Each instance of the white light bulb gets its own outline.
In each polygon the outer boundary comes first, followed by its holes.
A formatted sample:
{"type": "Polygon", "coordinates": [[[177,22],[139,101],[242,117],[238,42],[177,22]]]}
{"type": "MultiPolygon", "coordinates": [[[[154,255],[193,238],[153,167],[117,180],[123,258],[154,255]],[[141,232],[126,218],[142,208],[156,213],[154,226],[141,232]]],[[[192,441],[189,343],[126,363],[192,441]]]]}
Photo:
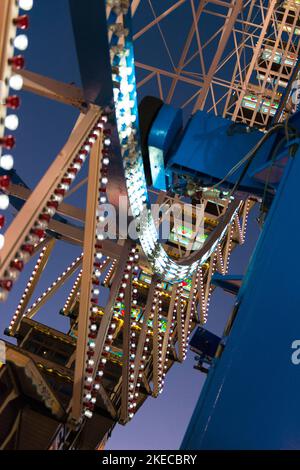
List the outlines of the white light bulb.
{"type": "Polygon", "coordinates": [[[5,194],[1,194],[0,197],[0,210],[6,210],[8,208],[9,204],[9,197],[5,194]]]}
{"type": "Polygon", "coordinates": [[[3,247],[5,242],[5,238],[3,234],[0,234],[0,251],[3,247]]]}
{"type": "Polygon", "coordinates": [[[21,34],[17,36],[16,36],[13,42],[14,46],[21,51],[25,51],[27,49],[28,45],[28,39],[26,35],[25,34],[21,34]]]}
{"type": "Polygon", "coordinates": [[[13,159],[12,155],[7,154],[0,157],[0,167],[5,170],[8,171],[10,171],[13,167],[14,163],[14,159],[13,159]]]}
{"type": "Polygon", "coordinates": [[[17,75],[12,75],[9,80],[9,86],[13,89],[17,91],[21,90],[23,86],[23,79],[21,75],[15,74],[17,75]]]}
{"type": "Polygon", "coordinates": [[[33,5],[33,0],[19,0],[19,7],[24,10],[26,11],[30,11],[32,9],[33,5]]]}
{"type": "Polygon", "coordinates": [[[6,128],[12,131],[14,131],[18,128],[19,124],[19,120],[17,115],[13,114],[9,115],[8,114],[5,118],[5,122],[4,120],[5,126],[6,128]]]}

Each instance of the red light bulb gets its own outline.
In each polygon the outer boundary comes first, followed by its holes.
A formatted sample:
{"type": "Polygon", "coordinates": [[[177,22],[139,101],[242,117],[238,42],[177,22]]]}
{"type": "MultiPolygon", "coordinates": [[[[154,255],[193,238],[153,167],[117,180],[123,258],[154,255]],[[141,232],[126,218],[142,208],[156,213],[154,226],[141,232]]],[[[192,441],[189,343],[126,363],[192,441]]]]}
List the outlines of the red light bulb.
{"type": "Polygon", "coordinates": [[[20,107],[21,101],[20,97],[16,96],[17,95],[13,95],[8,97],[7,96],[5,103],[8,108],[14,109],[18,109],[20,107]]]}
{"type": "Polygon", "coordinates": [[[9,291],[12,289],[13,283],[11,280],[0,280],[0,287],[1,287],[6,290],[9,291]]]}
{"type": "Polygon", "coordinates": [[[65,190],[63,189],[55,189],[54,193],[56,194],[54,195],[59,195],[64,196],[65,194],[65,190]]]}
{"type": "Polygon", "coordinates": [[[14,19],[13,20],[13,24],[18,28],[23,30],[27,30],[29,27],[29,16],[27,15],[23,15],[18,17],[14,19]]]}
{"type": "Polygon", "coordinates": [[[57,210],[57,209],[59,205],[57,201],[50,201],[47,203],[47,207],[53,208],[57,210]]]}
{"type": "Polygon", "coordinates": [[[20,260],[14,260],[16,261],[12,261],[10,265],[11,267],[16,269],[21,272],[22,271],[24,267],[24,263],[20,260]]]}
{"type": "Polygon", "coordinates": [[[18,55],[8,59],[8,63],[13,67],[18,70],[23,69],[25,65],[25,60],[23,56],[22,55],[18,55]]]}
{"type": "Polygon", "coordinates": [[[2,146],[9,150],[13,148],[15,145],[15,138],[11,135],[9,135],[2,138],[0,138],[0,146],[2,146]]]}
{"type": "Polygon", "coordinates": [[[0,215],[0,229],[2,229],[4,227],[5,223],[5,217],[2,215],[0,215]]]}
{"type": "Polygon", "coordinates": [[[41,220],[49,223],[51,217],[49,217],[51,216],[45,213],[43,213],[39,216],[39,220],[41,220]]]}
{"type": "Polygon", "coordinates": [[[0,188],[3,190],[7,190],[9,188],[10,182],[10,177],[7,175],[5,175],[0,177],[0,188]]]}
{"type": "Polygon", "coordinates": [[[72,179],[68,178],[63,178],[61,182],[63,184],[71,185],[72,181],[72,179]]]}
{"type": "Polygon", "coordinates": [[[34,246],[29,244],[24,244],[23,246],[22,244],[21,250],[32,255],[34,250],[34,246]]]}
{"type": "Polygon", "coordinates": [[[42,238],[45,236],[45,231],[40,229],[33,229],[32,228],[31,233],[35,235],[39,238],[41,239],[42,238]]]}

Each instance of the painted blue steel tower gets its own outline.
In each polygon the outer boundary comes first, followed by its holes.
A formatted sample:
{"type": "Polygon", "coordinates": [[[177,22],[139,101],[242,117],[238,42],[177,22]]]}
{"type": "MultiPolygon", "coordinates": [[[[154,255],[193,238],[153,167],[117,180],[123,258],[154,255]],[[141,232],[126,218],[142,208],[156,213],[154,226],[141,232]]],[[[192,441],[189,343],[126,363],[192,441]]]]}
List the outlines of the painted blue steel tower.
{"type": "MultiPolygon", "coordinates": [[[[235,319],[228,337],[223,338],[224,346],[215,359],[196,407],[182,444],[182,449],[300,449],[300,430],[299,425],[300,409],[299,398],[300,376],[299,356],[300,320],[299,312],[300,294],[300,283],[298,275],[299,254],[298,249],[300,222],[297,216],[300,167],[300,154],[299,149],[286,165],[276,194],[238,296],[235,309],[235,319]]],[[[294,116],[293,123],[299,130],[299,116],[294,116]]]]}

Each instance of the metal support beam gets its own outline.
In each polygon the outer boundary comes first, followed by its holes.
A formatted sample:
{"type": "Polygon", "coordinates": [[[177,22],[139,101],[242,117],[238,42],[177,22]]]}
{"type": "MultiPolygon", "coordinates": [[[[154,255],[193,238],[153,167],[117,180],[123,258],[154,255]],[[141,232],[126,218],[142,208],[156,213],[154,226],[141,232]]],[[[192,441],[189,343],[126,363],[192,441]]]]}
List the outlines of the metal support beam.
{"type": "Polygon", "coordinates": [[[172,82],[167,98],[166,102],[171,103],[175,90],[176,86],[178,82],[181,78],[180,74],[184,66],[187,55],[189,50],[192,43],[193,38],[198,27],[198,21],[203,10],[205,6],[205,2],[200,2],[198,7],[197,12],[192,12],[194,13],[193,18],[193,23],[190,30],[181,55],[177,69],[177,75],[173,78],[172,82]]]}
{"type": "Polygon", "coordinates": [[[80,115],[79,120],[72,133],[69,139],[48,170],[42,178],[31,195],[10,225],[5,235],[6,243],[1,251],[0,268],[0,278],[3,278],[5,273],[24,241],[30,230],[33,226],[38,216],[42,211],[56,189],[58,182],[68,170],[69,166],[84,143],[89,132],[94,126],[99,118],[100,110],[97,106],[92,106],[86,115],[80,115]]]}
{"type": "MultiPolygon", "coordinates": [[[[135,34],[134,33],[133,39],[136,40],[139,38],[154,26],[159,24],[161,20],[162,20],[166,17],[176,9],[186,2],[186,0],[179,0],[167,10],[165,11],[160,15],[148,24],[135,34]]],[[[135,7],[134,13],[135,12],[140,2],[140,0],[133,0],[132,7],[132,12],[133,12],[134,5],[135,7]]]]}
{"type": "Polygon", "coordinates": [[[101,135],[93,148],[90,156],[86,208],[86,216],[84,238],[84,254],[82,270],[82,275],[80,301],[78,320],[78,333],[77,342],[72,405],[72,414],[76,421],[80,421],[82,410],[83,381],[85,372],[86,351],[89,328],[91,309],[92,283],[96,250],[95,249],[95,241],[97,222],[96,216],[98,205],[100,178],[102,163],[102,159],[100,158],[102,147],[102,139],[101,135]]]}
{"type": "Polygon", "coordinates": [[[123,337],[122,376],[121,408],[120,413],[120,419],[123,425],[129,420],[128,405],[129,383],[129,363],[130,341],[131,319],[131,295],[132,275],[128,282],[124,297],[124,309],[125,311],[123,329],[123,337]]]}
{"type": "Polygon", "coordinates": [[[177,330],[178,350],[178,358],[179,362],[183,362],[184,358],[183,338],[184,330],[182,323],[183,312],[183,308],[181,296],[179,295],[178,301],[176,309],[177,326],[177,330]]]}
{"type": "Polygon", "coordinates": [[[57,291],[73,274],[81,266],[82,260],[82,256],[80,256],[70,265],[62,275],[57,278],[52,284],[27,311],[24,315],[28,318],[33,318],[40,309],[57,291]]]}
{"type": "Polygon", "coordinates": [[[159,337],[160,333],[159,328],[159,303],[157,302],[155,306],[154,312],[153,323],[153,359],[152,363],[153,369],[153,397],[157,397],[159,393],[159,357],[160,353],[159,348],[159,337]]]}
{"type": "Polygon", "coordinates": [[[135,15],[136,11],[138,8],[140,4],[141,0],[132,0],[131,7],[131,13],[132,17],[135,15]]]}
{"type": "Polygon", "coordinates": [[[219,42],[217,50],[211,63],[211,65],[205,77],[204,81],[204,85],[200,92],[196,102],[194,106],[193,113],[199,109],[203,109],[208,92],[211,85],[211,81],[214,75],[218,65],[221,59],[231,34],[235,22],[239,14],[243,7],[243,0],[236,0],[233,7],[229,9],[227,17],[219,42]]]}
{"type": "Polygon", "coordinates": [[[81,89],[73,85],[63,83],[27,70],[23,70],[19,72],[23,76],[24,82],[24,90],[46,98],[54,100],[78,108],[81,112],[86,113],[88,109],[88,107],[86,103],[81,89]]]}
{"type": "Polygon", "coordinates": [[[196,272],[193,276],[187,304],[186,311],[185,322],[183,334],[183,339],[185,344],[187,343],[187,339],[188,335],[189,327],[190,320],[193,312],[194,292],[197,275],[197,273],[196,272]]]}
{"type": "Polygon", "coordinates": [[[55,239],[50,239],[47,244],[43,249],[41,253],[38,261],[31,275],[31,277],[27,285],[15,314],[17,316],[12,327],[10,331],[11,336],[14,336],[19,327],[20,323],[27,308],[30,300],[35,289],[48,262],[51,253],[55,245],[56,241],[55,239]]]}
{"type": "Polygon", "coordinates": [[[270,2],[260,35],[258,40],[250,63],[247,69],[247,73],[245,79],[242,83],[242,89],[240,93],[237,101],[235,105],[235,109],[231,120],[236,120],[238,112],[240,108],[242,100],[245,95],[249,83],[256,63],[262,47],[263,41],[269,28],[271,19],[277,2],[276,0],[271,0],[270,2]]]}
{"type": "MultiPolygon", "coordinates": [[[[49,224],[48,230],[53,232],[58,235],[63,239],[74,244],[83,245],[84,232],[82,228],[74,226],[70,224],[59,221],[55,219],[52,219],[49,224]]],[[[62,202],[58,208],[57,213],[61,215],[75,220],[84,223],[85,219],[85,211],[72,205],[62,202]]],[[[122,247],[117,242],[109,239],[107,239],[102,241],[103,247],[103,254],[112,258],[117,258],[121,255],[122,247]]],[[[19,185],[12,184],[10,187],[9,193],[14,196],[26,201],[31,195],[32,191],[29,189],[19,185]]]]}
{"type": "Polygon", "coordinates": [[[117,411],[113,404],[104,387],[101,383],[99,385],[100,387],[98,391],[99,395],[100,395],[107,410],[113,419],[116,419],[117,417],[117,411]]]}
{"type": "Polygon", "coordinates": [[[153,275],[151,285],[148,292],[147,302],[145,308],[143,319],[142,327],[140,331],[139,338],[136,350],[135,364],[135,368],[134,389],[136,386],[140,365],[143,353],[146,337],[148,326],[148,322],[154,297],[155,292],[157,287],[158,277],[155,275],[153,275]]]}
{"type": "Polygon", "coordinates": [[[167,322],[166,331],[164,335],[162,351],[162,364],[164,365],[166,361],[167,357],[168,344],[170,336],[171,325],[173,320],[174,312],[175,305],[178,287],[178,284],[174,284],[172,288],[171,298],[170,301],[167,318],[167,322]]]}

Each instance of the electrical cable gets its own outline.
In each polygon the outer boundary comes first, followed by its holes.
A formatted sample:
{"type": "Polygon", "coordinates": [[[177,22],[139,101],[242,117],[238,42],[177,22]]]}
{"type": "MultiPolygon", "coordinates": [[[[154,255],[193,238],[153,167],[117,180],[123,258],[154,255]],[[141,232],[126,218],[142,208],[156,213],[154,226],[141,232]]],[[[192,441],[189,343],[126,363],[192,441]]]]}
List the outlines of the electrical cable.
{"type": "Polygon", "coordinates": [[[258,151],[266,140],[277,131],[279,130],[277,129],[283,128],[288,130],[289,128],[293,130],[287,123],[281,124],[283,123],[279,123],[272,127],[264,137],[264,138],[259,141],[258,143],[250,153],[251,154],[242,172],[234,186],[231,191],[230,194],[232,196],[240,185],[248,170],[256,155],[258,151]]]}
{"type": "Polygon", "coordinates": [[[285,126],[281,123],[274,125],[271,129],[270,128],[267,132],[247,154],[233,167],[232,167],[222,180],[221,180],[217,183],[209,188],[210,189],[216,189],[222,184],[227,181],[227,179],[241,167],[244,163],[250,160],[251,160],[247,167],[247,170],[250,165],[251,162],[258,151],[265,142],[273,133],[279,129],[284,127],[285,126]]]}

